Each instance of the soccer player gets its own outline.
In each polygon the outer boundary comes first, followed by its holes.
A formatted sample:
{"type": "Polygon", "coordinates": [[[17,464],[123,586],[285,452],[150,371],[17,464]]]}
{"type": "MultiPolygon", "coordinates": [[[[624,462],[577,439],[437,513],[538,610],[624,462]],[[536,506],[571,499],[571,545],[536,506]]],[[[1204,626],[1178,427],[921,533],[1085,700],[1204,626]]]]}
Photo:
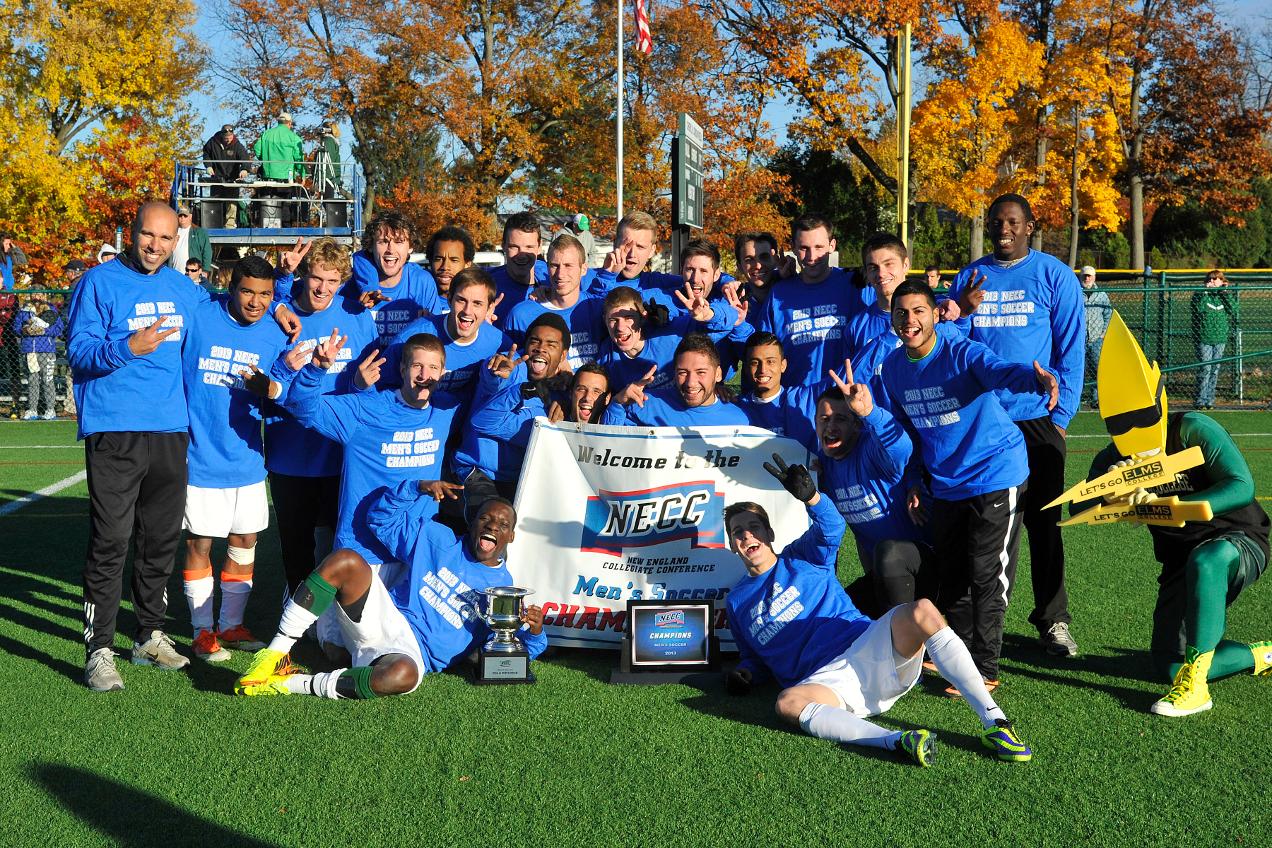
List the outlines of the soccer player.
{"type": "MultiPolygon", "coordinates": [[[[1272,640],[1247,644],[1224,638],[1227,607],[1266,570],[1269,552],[1269,517],[1256,498],[1254,480],[1247,463],[1228,432],[1210,417],[1198,412],[1169,413],[1163,388],[1165,379],[1154,362],[1151,368],[1120,316],[1114,313],[1104,340],[1098,368],[1100,411],[1113,441],[1093,459],[1088,480],[1129,462],[1201,447],[1204,464],[1178,473],[1168,484],[1134,491],[1129,500],[1135,504],[1150,503],[1160,497],[1177,496],[1182,502],[1209,502],[1213,516],[1209,521],[1188,521],[1181,527],[1149,526],[1155,557],[1162,566],[1151,637],[1151,657],[1158,671],[1173,681],[1170,690],[1149,709],[1158,716],[1183,717],[1213,708],[1208,682],[1245,672],[1272,677],[1272,640]]],[[[1092,505],[1084,502],[1071,507],[1075,514],[1092,505]]]]}
{"type": "Polygon", "coordinates": [[[563,319],[554,313],[545,313],[534,320],[527,331],[525,352],[518,358],[515,344],[506,356],[496,354],[478,374],[478,386],[468,427],[464,429],[462,442],[454,457],[455,474],[466,486],[465,499],[475,506],[493,494],[512,500],[520,474],[533,417],[547,414],[547,405],[553,400],[564,403],[569,382],[568,372],[563,369],[564,356],[570,345],[570,332],[563,319]]]}
{"type": "MultiPolygon", "coordinates": [[[[637,211],[625,215],[617,226],[613,249],[596,275],[597,281],[608,290],[620,285],[626,285],[643,292],[649,289],[663,288],[663,279],[672,276],[649,271],[645,268],[658,247],[658,227],[653,217],[646,212],[637,211]]],[[[680,288],[678,280],[673,287],[680,288]]]]}
{"type": "Polygon", "coordinates": [[[735,312],[719,307],[720,301],[708,302],[702,294],[693,294],[690,284],[686,283],[683,288],[674,292],[673,296],[679,307],[674,313],[654,300],[643,302],[639,291],[627,286],[617,286],[603,300],[603,312],[607,338],[601,343],[597,361],[606,367],[616,387],[623,387],[643,377],[652,366],[657,370],[649,388],[662,388],[672,381],[671,365],[677,346],[687,333],[696,331],[708,334],[714,341],[728,331],[735,312]]]}
{"type": "Polygon", "coordinates": [[[567,353],[567,360],[571,369],[596,359],[601,338],[604,334],[603,320],[604,300],[598,297],[582,295],[580,288],[584,267],[584,246],[573,236],[566,233],[557,237],[549,246],[547,259],[549,276],[547,298],[542,302],[526,299],[516,304],[508,313],[503,325],[512,343],[525,344],[525,332],[537,318],[545,314],[555,314],[564,321],[570,332],[570,347],[567,353]]]}
{"type": "Polygon", "coordinates": [[[792,224],[792,246],[801,267],[800,275],[775,283],[760,315],[750,317],[756,329],[769,331],[780,339],[790,365],[785,378],[786,385],[808,384],[819,381],[828,369],[850,356],[844,336],[849,320],[862,311],[874,300],[872,290],[858,288],[848,271],[830,266],[830,257],[837,246],[830,221],[814,216],[804,216],[792,224]]]}
{"type": "Polygon", "coordinates": [[[722,383],[722,372],[718,353],[710,337],[692,332],[682,340],[676,350],[673,365],[673,387],[666,389],[646,389],[654,379],[657,368],[652,366],[644,376],[615,393],[605,412],[601,423],[613,425],[666,426],[744,425],[749,423],[746,414],[727,397],[729,391],[722,383]]]}
{"type": "Polygon", "coordinates": [[[1064,491],[1065,431],[1078,408],[1084,372],[1085,339],[1083,298],[1071,268],[1056,258],[1029,248],[1028,243],[1036,225],[1027,199],[1009,193],[993,200],[987,216],[994,252],[959,271],[949,293],[970,325],[969,337],[986,345],[1002,359],[1027,365],[1036,360],[1055,374],[1060,384],[1059,402],[1049,410],[1038,396],[1016,395],[1007,402],[1007,411],[1025,438],[1029,465],[1029,488],[1024,505],[1025,525],[1028,532],[1034,604],[1029,620],[1038,630],[1042,646],[1051,655],[1069,658],[1079,651],[1070,631],[1071,618],[1064,581],[1064,558],[1060,506],[1042,509],[1064,491]]]}
{"type": "MultiPolygon", "coordinates": [[[[396,361],[405,342],[417,333],[429,333],[441,339],[445,345],[447,369],[440,382],[438,388],[470,404],[477,386],[477,376],[483,365],[495,354],[508,349],[509,341],[504,332],[488,321],[496,296],[496,287],[490,275],[481,267],[468,267],[457,273],[450,284],[449,307],[447,314],[420,318],[406,326],[383,353],[388,361],[396,361]]],[[[383,372],[377,386],[381,388],[395,388],[401,384],[397,373],[383,372]]]]}
{"type": "Polygon", "coordinates": [[[748,337],[742,356],[744,385],[748,388],[736,401],[752,425],[764,428],[797,441],[811,451],[817,450],[817,435],[814,423],[818,397],[834,384],[827,378],[814,384],[784,387],[780,381],[788,366],[781,342],[771,333],[760,331],[748,337]]]}
{"type": "Polygon", "coordinates": [[[777,280],[776,268],[780,256],[777,238],[769,232],[748,232],[735,236],[734,247],[736,267],[745,288],[743,294],[750,299],[753,307],[761,305],[767,298],[773,283],[777,280]]]}
{"type": "Polygon", "coordinates": [[[943,675],[961,688],[983,725],[982,744],[1004,761],[1025,762],[1033,757],[986,688],[964,643],[927,599],[895,607],[875,622],[858,612],[836,578],[836,560],[845,525],[839,513],[818,491],[806,467],[788,466],[775,454],[775,465],[764,465],[794,497],[806,504],[812,527],[778,554],[773,547],[775,535],[766,511],[758,503],[732,503],[725,511],[725,526],[732,548],[748,572],[728,593],[726,605],[731,628],[741,659],[725,680],[730,694],[747,695],[754,684],[772,676],[782,688],[775,705],[778,715],[811,735],[836,742],[899,751],[924,767],[935,763],[937,737],[929,730],[890,731],[866,719],[885,712],[918,681],[925,650],[943,675]]]}
{"type": "Polygon", "coordinates": [[[608,373],[604,367],[596,363],[586,363],[574,372],[569,389],[568,403],[564,405],[557,401],[552,401],[548,408],[548,416],[551,421],[565,421],[579,423],[599,423],[610,396],[610,383],[608,373]]]}
{"type": "MultiPolygon", "coordinates": [[[[334,699],[369,698],[410,693],[425,674],[443,671],[465,658],[485,642],[491,631],[477,612],[482,589],[514,583],[504,561],[507,545],[513,540],[516,515],[510,502],[494,498],[482,504],[470,531],[461,539],[430,518],[430,499],[452,496],[457,486],[439,481],[405,480],[379,497],[366,518],[383,546],[408,567],[403,578],[390,588],[354,550],[338,550],[325,559],[285,607],[277,632],[269,646],[258,652],[235,686],[235,693],[248,696],[302,694],[334,699]],[[286,655],[307,628],[333,607],[351,657],[351,667],[313,675],[294,672],[286,655]]],[[[541,607],[529,606],[519,635],[533,659],[547,647],[541,607]]]]}
{"type": "MultiPolygon", "coordinates": [[[[281,554],[289,593],[294,591],[331,549],[338,517],[342,446],[298,422],[292,414],[278,405],[267,405],[271,409],[265,425],[264,441],[270,492],[277,517],[281,554]]],[[[311,242],[299,267],[298,281],[289,300],[303,327],[297,347],[311,350],[337,330],[345,340],[320,383],[321,394],[342,395],[366,388],[366,381],[354,362],[365,361],[377,348],[377,330],[372,314],[353,298],[342,292],[342,282],[350,275],[352,262],[348,249],[327,237],[311,242]]],[[[270,371],[277,378],[286,377],[280,372],[270,371]]]]}
{"type": "Polygon", "coordinates": [[[269,512],[266,494],[259,394],[273,394],[269,378],[260,372],[261,365],[270,368],[289,341],[275,322],[263,319],[273,299],[274,269],[264,258],[252,255],[234,265],[228,299],[204,302],[195,311],[182,352],[186,401],[190,417],[184,526],[187,532],[183,585],[193,625],[195,655],[213,663],[231,658],[225,647],[253,650],[263,647],[243,625],[243,614],[252,588],[257,534],[268,526],[269,512]],[[227,539],[227,555],[220,574],[221,600],[219,626],[212,625],[216,581],[210,556],[213,539],[227,539]]]}
{"type": "Polygon", "coordinates": [[[868,384],[854,381],[852,363],[845,363],[845,380],[831,372],[835,385],[823,392],[817,400],[816,428],[820,451],[819,488],[829,495],[853,532],[864,577],[847,589],[859,609],[879,613],[922,597],[935,597],[937,560],[932,549],[909,514],[906,473],[914,449],[909,436],[887,409],[874,403],[868,384]]]}
{"type": "MultiPolygon", "coordinates": [[[[339,509],[335,546],[352,550],[374,568],[395,561],[390,553],[376,538],[366,523],[366,512],[382,487],[419,477],[422,469],[442,475],[444,448],[453,426],[458,400],[435,390],[445,370],[445,349],[438,337],[419,333],[403,345],[399,365],[403,386],[396,391],[364,392],[342,395],[323,395],[323,379],[345,340],[333,333],[312,352],[312,360],[306,365],[306,351],[298,348],[289,353],[286,362],[296,372],[285,405],[301,423],[343,446],[339,509]]],[[[384,582],[392,586],[392,574],[384,582]]]]}
{"type": "Polygon", "coordinates": [[[397,212],[388,211],[377,214],[366,224],[361,243],[364,247],[353,257],[352,274],[347,293],[356,299],[368,292],[376,292],[378,303],[372,311],[382,344],[387,344],[408,324],[423,314],[437,314],[445,307],[432,275],[422,267],[410,261],[413,227],[405,216],[397,212]]]}
{"type": "Polygon", "coordinates": [[[998,665],[1004,619],[1018,551],[1021,499],[1028,473],[1024,439],[1002,405],[1020,395],[1041,397],[1044,408],[1057,402],[1057,379],[1035,361],[1032,367],[1002,360],[982,344],[936,332],[937,308],[934,294],[925,284],[911,281],[899,286],[892,297],[893,325],[904,346],[885,358],[881,377],[894,411],[919,449],[932,488],[932,545],[943,556],[939,605],[969,649],[991,691],[999,682],[998,665]]]}
{"type": "Polygon", "coordinates": [[[490,269],[490,273],[496,284],[497,292],[495,305],[496,323],[502,327],[507,316],[516,305],[529,299],[536,287],[548,282],[548,268],[539,258],[541,247],[540,222],[532,212],[521,212],[509,216],[504,225],[501,245],[505,260],[505,265],[490,269]]]}
{"type": "Polygon", "coordinates": [[[471,266],[475,256],[475,245],[471,235],[463,228],[455,226],[445,226],[434,232],[430,238],[426,250],[430,270],[437,285],[439,294],[445,301],[449,301],[452,282],[455,276],[463,270],[471,266]]]}

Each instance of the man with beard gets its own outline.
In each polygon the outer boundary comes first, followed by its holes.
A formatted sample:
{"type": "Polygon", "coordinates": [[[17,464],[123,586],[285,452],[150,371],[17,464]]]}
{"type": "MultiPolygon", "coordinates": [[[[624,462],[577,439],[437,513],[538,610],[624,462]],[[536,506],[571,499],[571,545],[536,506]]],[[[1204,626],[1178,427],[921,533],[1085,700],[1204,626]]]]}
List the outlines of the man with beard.
{"type": "MultiPolygon", "coordinates": [[[[490,635],[489,628],[476,611],[482,589],[514,584],[504,559],[507,546],[515,537],[516,512],[508,501],[496,498],[483,502],[469,531],[462,539],[430,518],[431,500],[455,485],[439,481],[406,480],[377,497],[366,518],[382,545],[407,566],[404,577],[388,588],[375,570],[356,551],[341,549],[327,557],[285,607],[276,633],[269,646],[257,652],[251,665],[235,684],[235,694],[251,696],[302,694],[333,699],[365,699],[410,693],[425,674],[443,671],[476,650],[490,635]],[[286,660],[291,647],[322,614],[333,607],[351,657],[351,667],[315,674],[297,673],[286,660]]],[[[527,607],[519,635],[533,659],[548,646],[542,631],[543,613],[539,606],[527,607]]]]}
{"type": "Polygon", "coordinates": [[[599,422],[610,396],[610,383],[608,375],[604,367],[596,363],[586,363],[574,372],[569,389],[567,403],[563,405],[557,401],[552,401],[548,408],[548,417],[552,422],[565,421],[576,423],[594,424],[599,422]]]}
{"type": "Polygon", "coordinates": [[[646,389],[654,379],[657,368],[651,366],[646,375],[616,393],[606,410],[602,423],[610,425],[671,426],[745,425],[749,423],[746,414],[727,397],[728,389],[721,385],[722,373],[719,355],[710,337],[697,333],[692,333],[683,339],[677,348],[673,363],[673,386],[665,389],[646,389]]]}

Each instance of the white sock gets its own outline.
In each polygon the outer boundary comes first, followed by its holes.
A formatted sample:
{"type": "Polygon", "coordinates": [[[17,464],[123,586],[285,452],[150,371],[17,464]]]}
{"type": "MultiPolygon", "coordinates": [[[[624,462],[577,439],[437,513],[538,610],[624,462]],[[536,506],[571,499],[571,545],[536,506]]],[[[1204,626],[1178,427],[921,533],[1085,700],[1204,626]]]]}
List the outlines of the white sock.
{"type": "Polygon", "coordinates": [[[223,574],[221,584],[222,599],[219,616],[219,630],[224,631],[242,624],[245,607],[252,590],[253,583],[250,576],[245,580],[227,580],[223,574]]]}
{"type": "Polygon", "coordinates": [[[338,669],[329,672],[312,675],[307,693],[319,697],[331,699],[339,699],[337,692],[337,680],[347,669],[338,669]]]}
{"type": "Polygon", "coordinates": [[[893,750],[902,733],[888,730],[842,709],[818,703],[809,703],[799,716],[801,728],[809,735],[842,743],[893,750]]]}
{"type": "Polygon", "coordinates": [[[193,631],[195,635],[204,630],[213,630],[213,597],[215,585],[214,577],[210,573],[206,576],[194,580],[184,579],[184,591],[190,611],[193,631]]]}
{"type": "Polygon", "coordinates": [[[294,601],[290,600],[286,604],[279,624],[278,631],[270,643],[269,649],[285,653],[289,653],[297,640],[303,635],[307,628],[319,618],[314,613],[302,607],[294,601]]]}
{"type": "Polygon", "coordinates": [[[955,686],[977,713],[985,730],[993,727],[996,720],[1005,718],[1003,711],[999,708],[986,688],[983,680],[965,644],[950,627],[946,626],[924,642],[928,653],[942,676],[955,686]]]}
{"type": "Polygon", "coordinates": [[[304,694],[308,695],[313,694],[311,683],[315,675],[297,673],[287,677],[285,683],[290,694],[304,694]]]}

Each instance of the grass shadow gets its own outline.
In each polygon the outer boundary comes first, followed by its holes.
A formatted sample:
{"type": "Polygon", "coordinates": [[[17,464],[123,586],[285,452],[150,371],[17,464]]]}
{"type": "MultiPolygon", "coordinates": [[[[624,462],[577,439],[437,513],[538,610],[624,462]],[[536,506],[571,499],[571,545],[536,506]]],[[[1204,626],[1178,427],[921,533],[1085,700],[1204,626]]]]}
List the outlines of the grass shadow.
{"type": "Polygon", "coordinates": [[[115,845],[131,848],[166,848],[178,844],[185,846],[244,846],[248,848],[270,848],[273,844],[194,815],[161,798],[84,769],[49,763],[37,763],[28,768],[28,777],[69,812],[115,845]]]}
{"type": "Polygon", "coordinates": [[[28,644],[0,635],[0,651],[12,656],[33,661],[46,667],[52,671],[67,678],[78,685],[82,682],[84,668],[37,649],[28,644]]]}

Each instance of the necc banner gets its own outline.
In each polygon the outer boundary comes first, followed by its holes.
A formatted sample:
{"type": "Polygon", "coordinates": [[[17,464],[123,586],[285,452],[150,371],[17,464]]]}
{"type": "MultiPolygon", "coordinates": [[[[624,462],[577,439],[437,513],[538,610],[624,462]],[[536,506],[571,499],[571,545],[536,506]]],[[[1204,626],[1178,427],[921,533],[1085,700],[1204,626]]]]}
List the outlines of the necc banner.
{"type": "Polygon", "coordinates": [[[516,496],[518,519],[515,539],[508,551],[509,568],[518,585],[535,590],[528,601],[544,607],[546,629],[553,644],[617,649],[622,640],[628,599],[714,600],[722,647],[732,648],[731,634],[725,629],[724,598],[746,571],[730,549],[722,514],[727,504],[754,500],[767,510],[773,522],[778,550],[802,534],[808,525],[805,509],[761,467],[776,452],[788,463],[808,464],[809,454],[800,444],[754,427],[642,428],[551,423],[541,417],[535,423],[516,496]]]}

